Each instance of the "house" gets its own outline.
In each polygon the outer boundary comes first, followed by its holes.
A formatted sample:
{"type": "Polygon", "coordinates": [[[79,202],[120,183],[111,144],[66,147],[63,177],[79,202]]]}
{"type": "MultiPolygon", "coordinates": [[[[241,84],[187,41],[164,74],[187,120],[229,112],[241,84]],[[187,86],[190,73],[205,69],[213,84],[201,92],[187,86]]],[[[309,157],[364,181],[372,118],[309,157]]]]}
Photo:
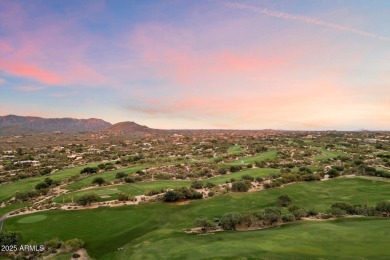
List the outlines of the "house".
{"type": "Polygon", "coordinates": [[[40,164],[40,162],[35,160],[26,160],[24,161],[20,161],[14,162],[14,165],[22,164],[20,165],[24,166],[39,166],[40,164]]]}

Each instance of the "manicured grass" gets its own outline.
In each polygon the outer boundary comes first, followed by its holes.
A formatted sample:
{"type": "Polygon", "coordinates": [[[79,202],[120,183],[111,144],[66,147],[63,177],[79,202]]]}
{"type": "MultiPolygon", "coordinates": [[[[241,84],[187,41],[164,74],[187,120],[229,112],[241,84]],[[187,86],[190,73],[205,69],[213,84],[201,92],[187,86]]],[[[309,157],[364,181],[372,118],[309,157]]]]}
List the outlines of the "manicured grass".
{"type": "Polygon", "coordinates": [[[385,182],[390,182],[390,178],[379,177],[371,176],[356,176],[356,178],[358,178],[372,180],[380,181],[385,182]]]}
{"type": "Polygon", "coordinates": [[[114,180],[117,173],[119,172],[123,172],[127,174],[131,174],[134,173],[139,170],[145,169],[149,165],[140,165],[138,166],[134,166],[117,170],[109,171],[101,173],[91,175],[78,180],[66,186],[65,188],[69,190],[77,190],[82,188],[87,187],[92,185],[92,181],[97,177],[102,177],[105,181],[109,182],[114,180]]]}
{"type": "Polygon", "coordinates": [[[20,203],[12,204],[2,208],[0,208],[0,216],[7,213],[18,209],[23,208],[29,205],[29,203],[25,202],[27,203],[20,203]]]}
{"type": "Polygon", "coordinates": [[[315,160],[320,161],[327,160],[333,158],[337,158],[339,156],[346,156],[346,154],[342,152],[336,151],[330,151],[324,148],[318,148],[316,149],[322,152],[322,155],[317,156],[316,155],[315,160]]]}
{"type": "Polygon", "coordinates": [[[242,155],[244,152],[241,146],[242,145],[235,145],[230,147],[229,147],[227,152],[230,154],[235,155],[242,155]]]}
{"type": "Polygon", "coordinates": [[[388,244],[390,224],[390,219],[374,219],[362,218],[360,219],[344,219],[335,221],[315,222],[303,222],[285,225],[275,228],[262,230],[239,232],[226,232],[203,236],[191,234],[174,234],[157,238],[149,237],[137,242],[126,245],[123,251],[116,252],[114,259],[368,259],[387,259],[390,254],[390,248],[388,244]]]}
{"type": "Polygon", "coordinates": [[[32,223],[40,221],[46,219],[47,217],[46,215],[42,214],[36,215],[38,214],[36,214],[29,216],[25,216],[25,217],[18,220],[18,223],[26,224],[27,223],[32,223]]]}
{"type": "Polygon", "coordinates": [[[149,164],[133,166],[126,168],[115,170],[105,172],[91,175],[80,179],[66,186],[65,188],[69,190],[73,191],[86,187],[91,186],[92,184],[93,179],[97,177],[102,177],[105,181],[109,182],[115,180],[115,177],[118,172],[123,172],[127,174],[131,174],[136,172],[136,171],[144,169],[148,167],[155,166],[169,165],[180,164],[191,164],[204,161],[209,161],[213,159],[205,159],[203,160],[188,160],[178,161],[166,162],[155,164],[149,164]]]}
{"type": "Polygon", "coordinates": [[[79,197],[85,194],[94,193],[100,196],[104,195],[108,195],[111,197],[103,198],[99,201],[104,201],[117,199],[119,193],[125,193],[131,195],[142,195],[151,190],[159,190],[163,188],[174,188],[178,187],[189,186],[191,182],[189,181],[154,181],[152,182],[144,182],[128,184],[119,185],[104,187],[97,187],[97,188],[80,191],[73,192],[62,195],[55,198],[54,201],[61,203],[63,202],[68,203],[72,201],[72,196],[74,199],[74,201],[79,197]]]}
{"type": "Polygon", "coordinates": [[[17,230],[22,231],[24,242],[32,240],[40,242],[56,237],[65,240],[77,237],[85,241],[88,252],[95,259],[115,259],[123,254],[123,259],[154,259],[156,253],[171,259],[199,258],[203,247],[210,257],[222,257],[226,248],[226,256],[250,256],[254,254],[261,257],[263,253],[284,259],[294,253],[302,257],[314,257],[329,254],[330,259],[337,255],[344,256],[378,257],[382,254],[389,254],[388,249],[379,250],[390,238],[390,220],[377,220],[381,222],[362,221],[361,226],[348,228],[348,221],[334,228],[327,226],[310,226],[307,230],[304,225],[311,223],[302,223],[302,229],[293,230],[298,224],[269,230],[236,233],[228,232],[221,234],[206,236],[187,235],[181,230],[192,226],[195,218],[204,216],[210,218],[219,217],[227,212],[239,212],[262,209],[276,205],[276,198],[282,194],[288,194],[294,203],[307,209],[315,209],[321,212],[328,210],[333,203],[342,201],[346,202],[373,205],[379,201],[390,198],[390,183],[356,178],[341,178],[318,182],[290,184],[282,188],[246,193],[233,193],[202,200],[193,201],[187,204],[152,203],[153,204],[75,211],[49,211],[44,213],[49,217],[43,221],[26,224],[18,223],[18,220],[27,216],[16,216],[5,220],[4,231],[17,230]],[[118,252],[117,247],[125,247],[124,252],[118,252]],[[244,247],[235,254],[233,248],[239,248],[244,247]],[[316,244],[316,239],[324,238],[316,244]],[[199,239],[198,244],[191,239],[199,239]],[[184,252],[190,247],[189,251],[188,255],[184,252]],[[283,239],[291,242],[284,244],[283,239]],[[241,239],[249,244],[241,243],[241,239]],[[249,250],[252,245],[254,251],[249,250]],[[282,231],[274,235],[278,230],[282,231]],[[263,252],[261,248],[268,251],[263,252]]]}
{"type": "Polygon", "coordinates": [[[268,151],[255,156],[239,158],[241,159],[231,162],[233,163],[228,163],[231,165],[240,165],[253,164],[258,161],[262,161],[268,159],[275,159],[277,156],[277,151],[268,151]]]}
{"type": "Polygon", "coordinates": [[[240,179],[244,175],[249,175],[253,177],[253,178],[260,177],[265,177],[270,175],[274,173],[279,173],[280,171],[279,169],[263,168],[252,168],[254,169],[249,169],[238,172],[228,174],[215,177],[208,179],[203,181],[204,183],[209,182],[216,184],[222,184],[226,182],[226,181],[230,181],[231,177],[237,180],[240,179]]]}
{"type": "MultiPolygon", "coordinates": [[[[72,196],[75,199],[85,194],[94,193],[100,196],[109,195],[109,197],[105,198],[101,198],[100,201],[104,201],[117,199],[117,195],[120,193],[125,193],[131,195],[142,195],[151,190],[158,190],[164,188],[173,188],[186,186],[190,186],[191,181],[161,181],[145,182],[129,184],[118,185],[106,187],[97,187],[97,188],[80,191],[71,192],[57,197],[53,200],[56,202],[63,203],[61,202],[70,203],[72,200],[72,196]]],[[[239,172],[229,174],[215,177],[201,181],[204,183],[210,182],[216,184],[222,184],[228,181],[232,178],[239,179],[244,175],[249,175],[255,178],[258,177],[264,177],[269,175],[273,173],[278,173],[281,171],[277,169],[263,168],[253,168],[255,169],[250,169],[239,172]]]]}
{"type": "Polygon", "coordinates": [[[45,178],[49,177],[56,181],[61,181],[68,178],[79,175],[80,172],[83,168],[97,166],[99,163],[92,163],[87,165],[71,168],[59,171],[49,176],[43,176],[35,177],[19,180],[15,182],[7,184],[3,186],[0,186],[0,202],[8,200],[14,196],[17,191],[22,192],[27,191],[34,190],[36,184],[42,182],[45,178]]]}

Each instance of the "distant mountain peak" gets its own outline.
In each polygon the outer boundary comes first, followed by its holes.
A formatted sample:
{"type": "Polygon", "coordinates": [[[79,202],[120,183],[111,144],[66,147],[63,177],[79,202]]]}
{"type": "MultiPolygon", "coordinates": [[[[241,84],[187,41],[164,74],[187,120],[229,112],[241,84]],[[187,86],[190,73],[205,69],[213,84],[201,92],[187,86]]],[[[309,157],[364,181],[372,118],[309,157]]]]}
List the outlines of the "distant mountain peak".
{"type": "Polygon", "coordinates": [[[147,132],[152,129],[148,127],[143,125],[140,125],[134,122],[130,121],[126,121],[124,122],[120,122],[113,125],[107,129],[108,131],[119,132],[147,132]]]}
{"type": "Polygon", "coordinates": [[[45,118],[30,116],[5,115],[7,116],[0,116],[0,134],[6,135],[13,134],[24,134],[40,132],[51,132],[56,131],[71,132],[94,131],[106,129],[111,126],[111,124],[101,119],[94,118],[86,119],[62,118],[45,118]]]}

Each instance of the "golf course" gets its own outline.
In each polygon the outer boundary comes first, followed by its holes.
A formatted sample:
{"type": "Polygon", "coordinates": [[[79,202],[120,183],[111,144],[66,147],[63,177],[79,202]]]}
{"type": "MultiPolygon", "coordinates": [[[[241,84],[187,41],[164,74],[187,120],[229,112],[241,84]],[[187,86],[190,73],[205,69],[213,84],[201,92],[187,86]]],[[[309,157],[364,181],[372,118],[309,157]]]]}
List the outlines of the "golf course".
{"type": "Polygon", "coordinates": [[[47,211],[12,217],[5,220],[4,231],[19,230],[23,232],[23,242],[32,241],[43,242],[56,237],[64,241],[75,237],[82,239],[90,256],[97,259],[155,259],[159,256],[165,259],[218,259],[239,257],[244,254],[247,258],[274,259],[285,259],[292,255],[301,259],[325,258],[355,259],[359,257],[370,259],[384,259],[390,252],[386,244],[390,237],[390,233],[386,230],[390,228],[390,221],[386,218],[349,218],[334,220],[312,221],[303,221],[268,229],[247,231],[225,231],[207,235],[187,234],[182,230],[193,227],[194,220],[198,217],[217,218],[228,212],[238,212],[257,211],[269,207],[275,207],[277,198],[283,194],[288,194],[295,205],[308,209],[313,209],[320,212],[327,212],[334,202],[348,202],[352,204],[366,204],[373,207],[378,201],[389,199],[390,195],[390,183],[372,179],[350,178],[338,178],[325,181],[296,183],[279,188],[246,193],[230,193],[207,199],[192,201],[185,203],[169,203],[159,202],[143,205],[122,206],[113,208],[103,207],[89,210],[73,211],[47,211]],[[117,248],[124,248],[119,252],[117,248]]]}

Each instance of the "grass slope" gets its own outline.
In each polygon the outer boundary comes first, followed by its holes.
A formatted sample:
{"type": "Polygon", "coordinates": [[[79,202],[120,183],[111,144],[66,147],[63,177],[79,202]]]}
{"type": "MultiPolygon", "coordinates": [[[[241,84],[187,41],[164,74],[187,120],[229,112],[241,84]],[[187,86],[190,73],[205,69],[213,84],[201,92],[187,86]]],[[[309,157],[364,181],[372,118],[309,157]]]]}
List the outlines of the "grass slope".
{"type": "Polygon", "coordinates": [[[254,169],[249,169],[238,172],[228,174],[215,177],[208,179],[203,181],[204,183],[209,182],[216,184],[220,184],[224,183],[232,178],[235,178],[236,180],[240,179],[243,175],[249,175],[253,177],[253,178],[260,177],[265,177],[271,175],[269,174],[278,173],[281,171],[279,169],[263,168],[252,168],[254,169]]]}
{"type": "Polygon", "coordinates": [[[227,151],[229,153],[227,154],[238,155],[242,155],[244,152],[241,145],[235,145],[230,147],[229,147],[227,151]]]}
{"type": "MultiPolygon", "coordinates": [[[[129,184],[118,185],[106,187],[99,187],[91,189],[81,191],[77,191],[69,193],[56,197],[53,201],[61,203],[63,202],[68,203],[72,201],[72,197],[75,199],[80,196],[90,193],[94,193],[100,196],[106,195],[111,197],[103,198],[99,201],[104,201],[117,199],[117,195],[120,193],[125,193],[131,195],[142,195],[151,190],[158,190],[164,188],[173,188],[186,186],[189,187],[192,181],[185,181],[178,180],[174,181],[161,181],[145,182],[129,184]]],[[[220,176],[201,181],[204,183],[210,182],[216,184],[220,184],[224,183],[232,178],[239,179],[244,175],[249,175],[255,178],[258,177],[264,177],[269,175],[273,173],[278,173],[281,171],[277,169],[263,168],[256,168],[243,171],[220,176]]]]}
{"type": "Polygon", "coordinates": [[[321,151],[322,153],[322,155],[317,156],[316,155],[315,160],[320,161],[329,160],[327,159],[336,158],[339,156],[346,156],[346,154],[342,152],[334,151],[330,151],[324,148],[318,148],[317,150],[321,151]]]}
{"type": "Polygon", "coordinates": [[[277,151],[268,151],[255,156],[243,157],[231,163],[228,164],[231,165],[240,165],[253,164],[257,161],[262,161],[268,159],[275,159],[277,156],[277,151]]]}
{"type": "Polygon", "coordinates": [[[346,219],[322,222],[304,222],[285,225],[271,229],[240,232],[229,232],[217,233],[213,235],[201,236],[190,234],[174,234],[163,239],[149,239],[137,244],[128,244],[124,249],[115,254],[115,259],[323,259],[388,259],[390,252],[387,242],[390,237],[390,232],[385,230],[390,228],[390,221],[386,219],[374,219],[362,218],[360,219],[346,219]]]}
{"type": "Polygon", "coordinates": [[[80,171],[87,166],[91,167],[99,165],[97,163],[92,163],[87,165],[71,168],[59,171],[49,176],[43,176],[35,177],[19,180],[15,182],[0,186],[0,202],[8,200],[14,196],[16,192],[21,191],[27,191],[34,190],[36,184],[42,182],[45,178],[49,177],[56,181],[61,181],[68,178],[79,175],[80,171]]]}
{"type": "Polygon", "coordinates": [[[106,181],[112,181],[116,178],[115,177],[118,172],[123,172],[127,174],[131,174],[137,172],[135,171],[141,170],[149,166],[147,165],[141,165],[137,166],[134,166],[117,170],[114,170],[96,174],[91,175],[78,180],[66,186],[65,188],[69,190],[76,190],[92,185],[92,181],[97,177],[101,177],[106,181]]]}
{"type": "Polygon", "coordinates": [[[18,209],[23,208],[29,205],[29,203],[25,202],[27,203],[17,203],[8,205],[2,208],[0,208],[0,216],[7,213],[18,209]]]}
{"type": "Polygon", "coordinates": [[[102,198],[101,201],[104,201],[117,199],[117,195],[120,193],[125,193],[131,195],[142,195],[151,190],[158,190],[164,188],[173,188],[186,186],[190,186],[191,182],[187,181],[156,181],[152,182],[145,182],[128,184],[118,185],[106,187],[101,187],[80,191],[73,192],[62,195],[55,198],[54,201],[62,203],[63,201],[67,203],[71,202],[73,197],[74,199],[88,193],[94,193],[100,196],[104,195],[111,196],[106,198],[102,198]]]}
{"type": "MultiPolygon", "coordinates": [[[[195,218],[205,216],[210,218],[219,217],[226,212],[258,210],[275,205],[276,198],[282,194],[287,194],[293,199],[294,203],[308,209],[312,208],[321,211],[328,210],[333,202],[342,201],[356,203],[367,203],[372,206],[378,201],[388,199],[390,195],[390,183],[384,182],[354,178],[342,178],[319,182],[291,184],[281,188],[248,193],[237,193],[218,196],[205,200],[193,201],[187,204],[152,203],[147,205],[127,206],[112,208],[101,208],[92,210],[74,211],[46,211],[47,219],[33,223],[26,224],[18,223],[18,220],[26,216],[18,216],[7,219],[4,224],[4,230],[18,230],[23,232],[24,242],[32,240],[40,242],[56,237],[65,240],[76,237],[83,239],[86,243],[86,247],[91,257],[102,259],[114,259],[118,247],[130,247],[126,252],[128,259],[142,258],[142,251],[137,249],[150,245],[150,250],[154,248],[163,255],[167,254],[171,258],[186,258],[180,250],[180,246],[191,245],[184,240],[174,240],[179,251],[175,252],[169,247],[173,244],[167,239],[188,238],[181,230],[192,226],[195,218]],[[159,243],[155,244],[159,239],[168,243],[159,243]]],[[[244,240],[246,233],[239,233],[229,236],[229,233],[209,236],[219,238],[225,242],[225,248],[235,244],[240,245],[241,235],[244,240]]],[[[296,245],[307,244],[306,251],[313,247],[308,238],[303,244],[295,237],[304,235],[299,231],[288,233],[282,232],[278,235],[280,240],[285,239],[296,241],[296,245]]],[[[381,241],[374,240],[368,244],[364,244],[363,240],[351,245],[350,252],[369,246],[372,252],[378,251],[375,244],[381,241]]],[[[247,237],[245,241],[249,243],[271,243],[272,239],[266,236],[262,241],[259,237],[262,231],[257,231],[253,237],[247,237]]],[[[206,251],[216,252],[209,257],[219,257],[221,248],[213,250],[213,243],[201,242],[206,251]]],[[[380,232],[387,232],[386,234],[380,234],[372,233],[371,238],[376,236],[384,241],[388,241],[390,235],[382,225],[380,232]]],[[[339,236],[335,228],[330,234],[324,233],[324,236],[335,244],[334,238],[339,236]]],[[[201,239],[206,236],[195,236],[189,239],[201,239]]],[[[324,247],[325,252],[330,252],[331,247],[324,247]]],[[[360,232],[373,225],[367,224],[360,232]]],[[[346,233],[345,237],[352,237],[352,233],[346,233]]],[[[154,255],[145,251],[145,256],[154,255]]],[[[321,248],[321,241],[317,246],[321,248]]],[[[364,232],[365,236],[370,232],[364,232]]],[[[256,251],[259,255],[262,251],[256,251]]],[[[194,253],[192,257],[198,257],[194,253]]],[[[316,232],[314,228],[312,232],[316,232]]]]}

